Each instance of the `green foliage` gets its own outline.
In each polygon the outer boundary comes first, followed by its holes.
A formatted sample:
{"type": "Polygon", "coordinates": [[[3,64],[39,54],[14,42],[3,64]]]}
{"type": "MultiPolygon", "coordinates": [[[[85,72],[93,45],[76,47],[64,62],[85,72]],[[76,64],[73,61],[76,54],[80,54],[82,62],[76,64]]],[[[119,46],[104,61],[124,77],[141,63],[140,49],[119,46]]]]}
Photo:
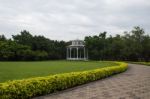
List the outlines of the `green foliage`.
{"type": "Polygon", "coordinates": [[[0,35],[0,41],[6,41],[6,37],[4,35],[0,35]]]}
{"type": "Polygon", "coordinates": [[[5,99],[24,99],[33,97],[50,93],[62,90],[79,85],[93,81],[101,79],[112,75],[115,74],[125,71],[127,68],[127,64],[118,62],[119,65],[118,66],[108,67],[100,69],[91,70],[82,72],[76,72],[60,74],[52,75],[53,76],[42,77],[27,79],[23,80],[19,80],[3,83],[0,84],[0,98],[5,99]]]}
{"type": "Polygon", "coordinates": [[[32,51],[30,47],[25,45],[19,44],[13,41],[9,40],[10,41],[0,41],[0,60],[42,60],[47,58],[48,56],[47,52],[43,51],[32,51]]]}
{"type": "MultiPolygon", "coordinates": [[[[43,56],[42,60],[43,59],[61,59],[65,58],[66,54],[65,56],[66,48],[66,43],[63,41],[57,41],[51,40],[47,38],[46,38],[43,36],[33,36],[27,31],[25,30],[20,33],[22,34],[14,35],[13,36],[13,40],[18,43],[24,45],[29,46],[33,52],[34,51],[37,55],[40,55],[40,57],[43,56]],[[39,52],[41,51],[41,56],[39,52]]],[[[36,59],[31,59],[34,60],[40,60],[42,59],[37,56],[36,59]]]]}
{"type": "Polygon", "coordinates": [[[89,52],[89,58],[95,60],[118,60],[135,61],[150,61],[150,36],[145,34],[144,30],[142,28],[138,27],[134,27],[134,29],[130,32],[125,32],[124,35],[121,36],[117,34],[116,36],[112,37],[113,36],[106,37],[106,32],[101,33],[97,36],[98,35],[90,36],[85,37],[85,41],[87,48],[88,46],[89,52]]]}
{"type": "Polygon", "coordinates": [[[66,43],[63,41],[57,41],[51,40],[42,36],[35,36],[31,35],[28,31],[25,30],[23,31],[20,32],[22,33],[15,35],[12,36],[13,40],[7,40],[4,35],[0,35],[0,60],[19,60],[23,61],[27,60],[31,61],[32,60],[40,60],[57,59],[64,59],[66,55],[65,56],[66,48],[66,43]]]}
{"type": "MultiPolygon", "coordinates": [[[[111,37],[113,36],[106,36],[107,32],[100,33],[99,35],[90,36],[86,36],[85,39],[85,43],[88,50],[89,59],[94,60],[114,60],[133,61],[150,61],[150,36],[145,34],[145,30],[139,27],[134,27],[132,31],[130,32],[124,32],[124,35],[118,35],[111,37]]],[[[65,59],[66,57],[66,46],[70,44],[70,42],[51,40],[43,36],[35,36],[31,35],[28,31],[24,30],[20,34],[14,35],[11,37],[14,39],[10,40],[6,39],[4,35],[0,35],[0,49],[1,54],[0,60],[48,60],[61,59],[65,59]],[[11,45],[13,44],[18,47],[16,48],[11,45]],[[17,51],[20,55],[15,55],[17,51]],[[23,46],[25,47],[23,50],[23,46]],[[21,47],[22,48],[17,48],[19,47],[21,47]]]]}
{"type": "Polygon", "coordinates": [[[20,44],[27,45],[28,46],[32,46],[32,43],[33,37],[28,31],[24,30],[25,31],[21,31],[21,33],[16,35],[12,35],[12,37],[14,40],[16,42],[20,44]]]}

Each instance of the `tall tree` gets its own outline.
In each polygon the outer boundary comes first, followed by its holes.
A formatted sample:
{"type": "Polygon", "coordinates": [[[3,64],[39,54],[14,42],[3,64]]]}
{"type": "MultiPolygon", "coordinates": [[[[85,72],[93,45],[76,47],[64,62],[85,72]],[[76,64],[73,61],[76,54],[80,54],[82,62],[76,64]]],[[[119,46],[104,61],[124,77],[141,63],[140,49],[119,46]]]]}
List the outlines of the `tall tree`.
{"type": "Polygon", "coordinates": [[[12,35],[13,40],[18,43],[21,44],[25,45],[32,46],[33,38],[33,37],[28,31],[24,30],[22,31],[21,32],[21,33],[17,35],[12,35]]]}
{"type": "Polygon", "coordinates": [[[0,41],[6,41],[7,40],[5,36],[4,35],[0,35],[0,41]]]}

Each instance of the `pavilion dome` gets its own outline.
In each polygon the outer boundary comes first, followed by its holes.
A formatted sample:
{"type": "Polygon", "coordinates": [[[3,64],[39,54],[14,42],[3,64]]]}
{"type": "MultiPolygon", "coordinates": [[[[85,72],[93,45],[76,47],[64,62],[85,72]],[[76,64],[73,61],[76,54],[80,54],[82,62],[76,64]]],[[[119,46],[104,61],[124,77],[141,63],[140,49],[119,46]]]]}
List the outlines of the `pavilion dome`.
{"type": "Polygon", "coordinates": [[[77,39],[75,40],[70,41],[72,42],[70,46],[85,46],[84,43],[84,41],[82,40],[77,39]]]}

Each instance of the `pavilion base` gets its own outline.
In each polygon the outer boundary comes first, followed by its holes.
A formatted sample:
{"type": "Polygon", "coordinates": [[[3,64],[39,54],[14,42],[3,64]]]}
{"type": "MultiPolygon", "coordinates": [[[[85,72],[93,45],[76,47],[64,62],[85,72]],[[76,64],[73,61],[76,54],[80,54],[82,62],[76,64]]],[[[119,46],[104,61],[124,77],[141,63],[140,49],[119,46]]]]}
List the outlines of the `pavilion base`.
{"type": "Polygon", "coordinates": [[[89,59],[85,58],[67,58],[67,60],[82,60],[87,61],[89,59]]]}

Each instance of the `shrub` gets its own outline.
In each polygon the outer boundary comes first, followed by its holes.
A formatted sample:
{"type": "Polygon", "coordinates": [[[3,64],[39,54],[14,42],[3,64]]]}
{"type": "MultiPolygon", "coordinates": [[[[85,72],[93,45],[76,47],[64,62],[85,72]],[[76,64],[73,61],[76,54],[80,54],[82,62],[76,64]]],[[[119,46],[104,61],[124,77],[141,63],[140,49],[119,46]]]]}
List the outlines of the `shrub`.
{"type": "Polygon", "coordinates": [[[50,76],[33,78],[21,80],[17,80],[11,81],[4,83],[0,83],[0,99],[26,99],[37,96],[47,94],[58,91],[62,90],[79,85],[93,81],[97,80],[113,75],[124,71],[127,69],[127,65],[126,63],[118,62],[117,61],[118,65],[119,66],[115,66],[98,69],[85,71],[81,72],[75,72],[60,74],[52,75],[50,76]]]}

